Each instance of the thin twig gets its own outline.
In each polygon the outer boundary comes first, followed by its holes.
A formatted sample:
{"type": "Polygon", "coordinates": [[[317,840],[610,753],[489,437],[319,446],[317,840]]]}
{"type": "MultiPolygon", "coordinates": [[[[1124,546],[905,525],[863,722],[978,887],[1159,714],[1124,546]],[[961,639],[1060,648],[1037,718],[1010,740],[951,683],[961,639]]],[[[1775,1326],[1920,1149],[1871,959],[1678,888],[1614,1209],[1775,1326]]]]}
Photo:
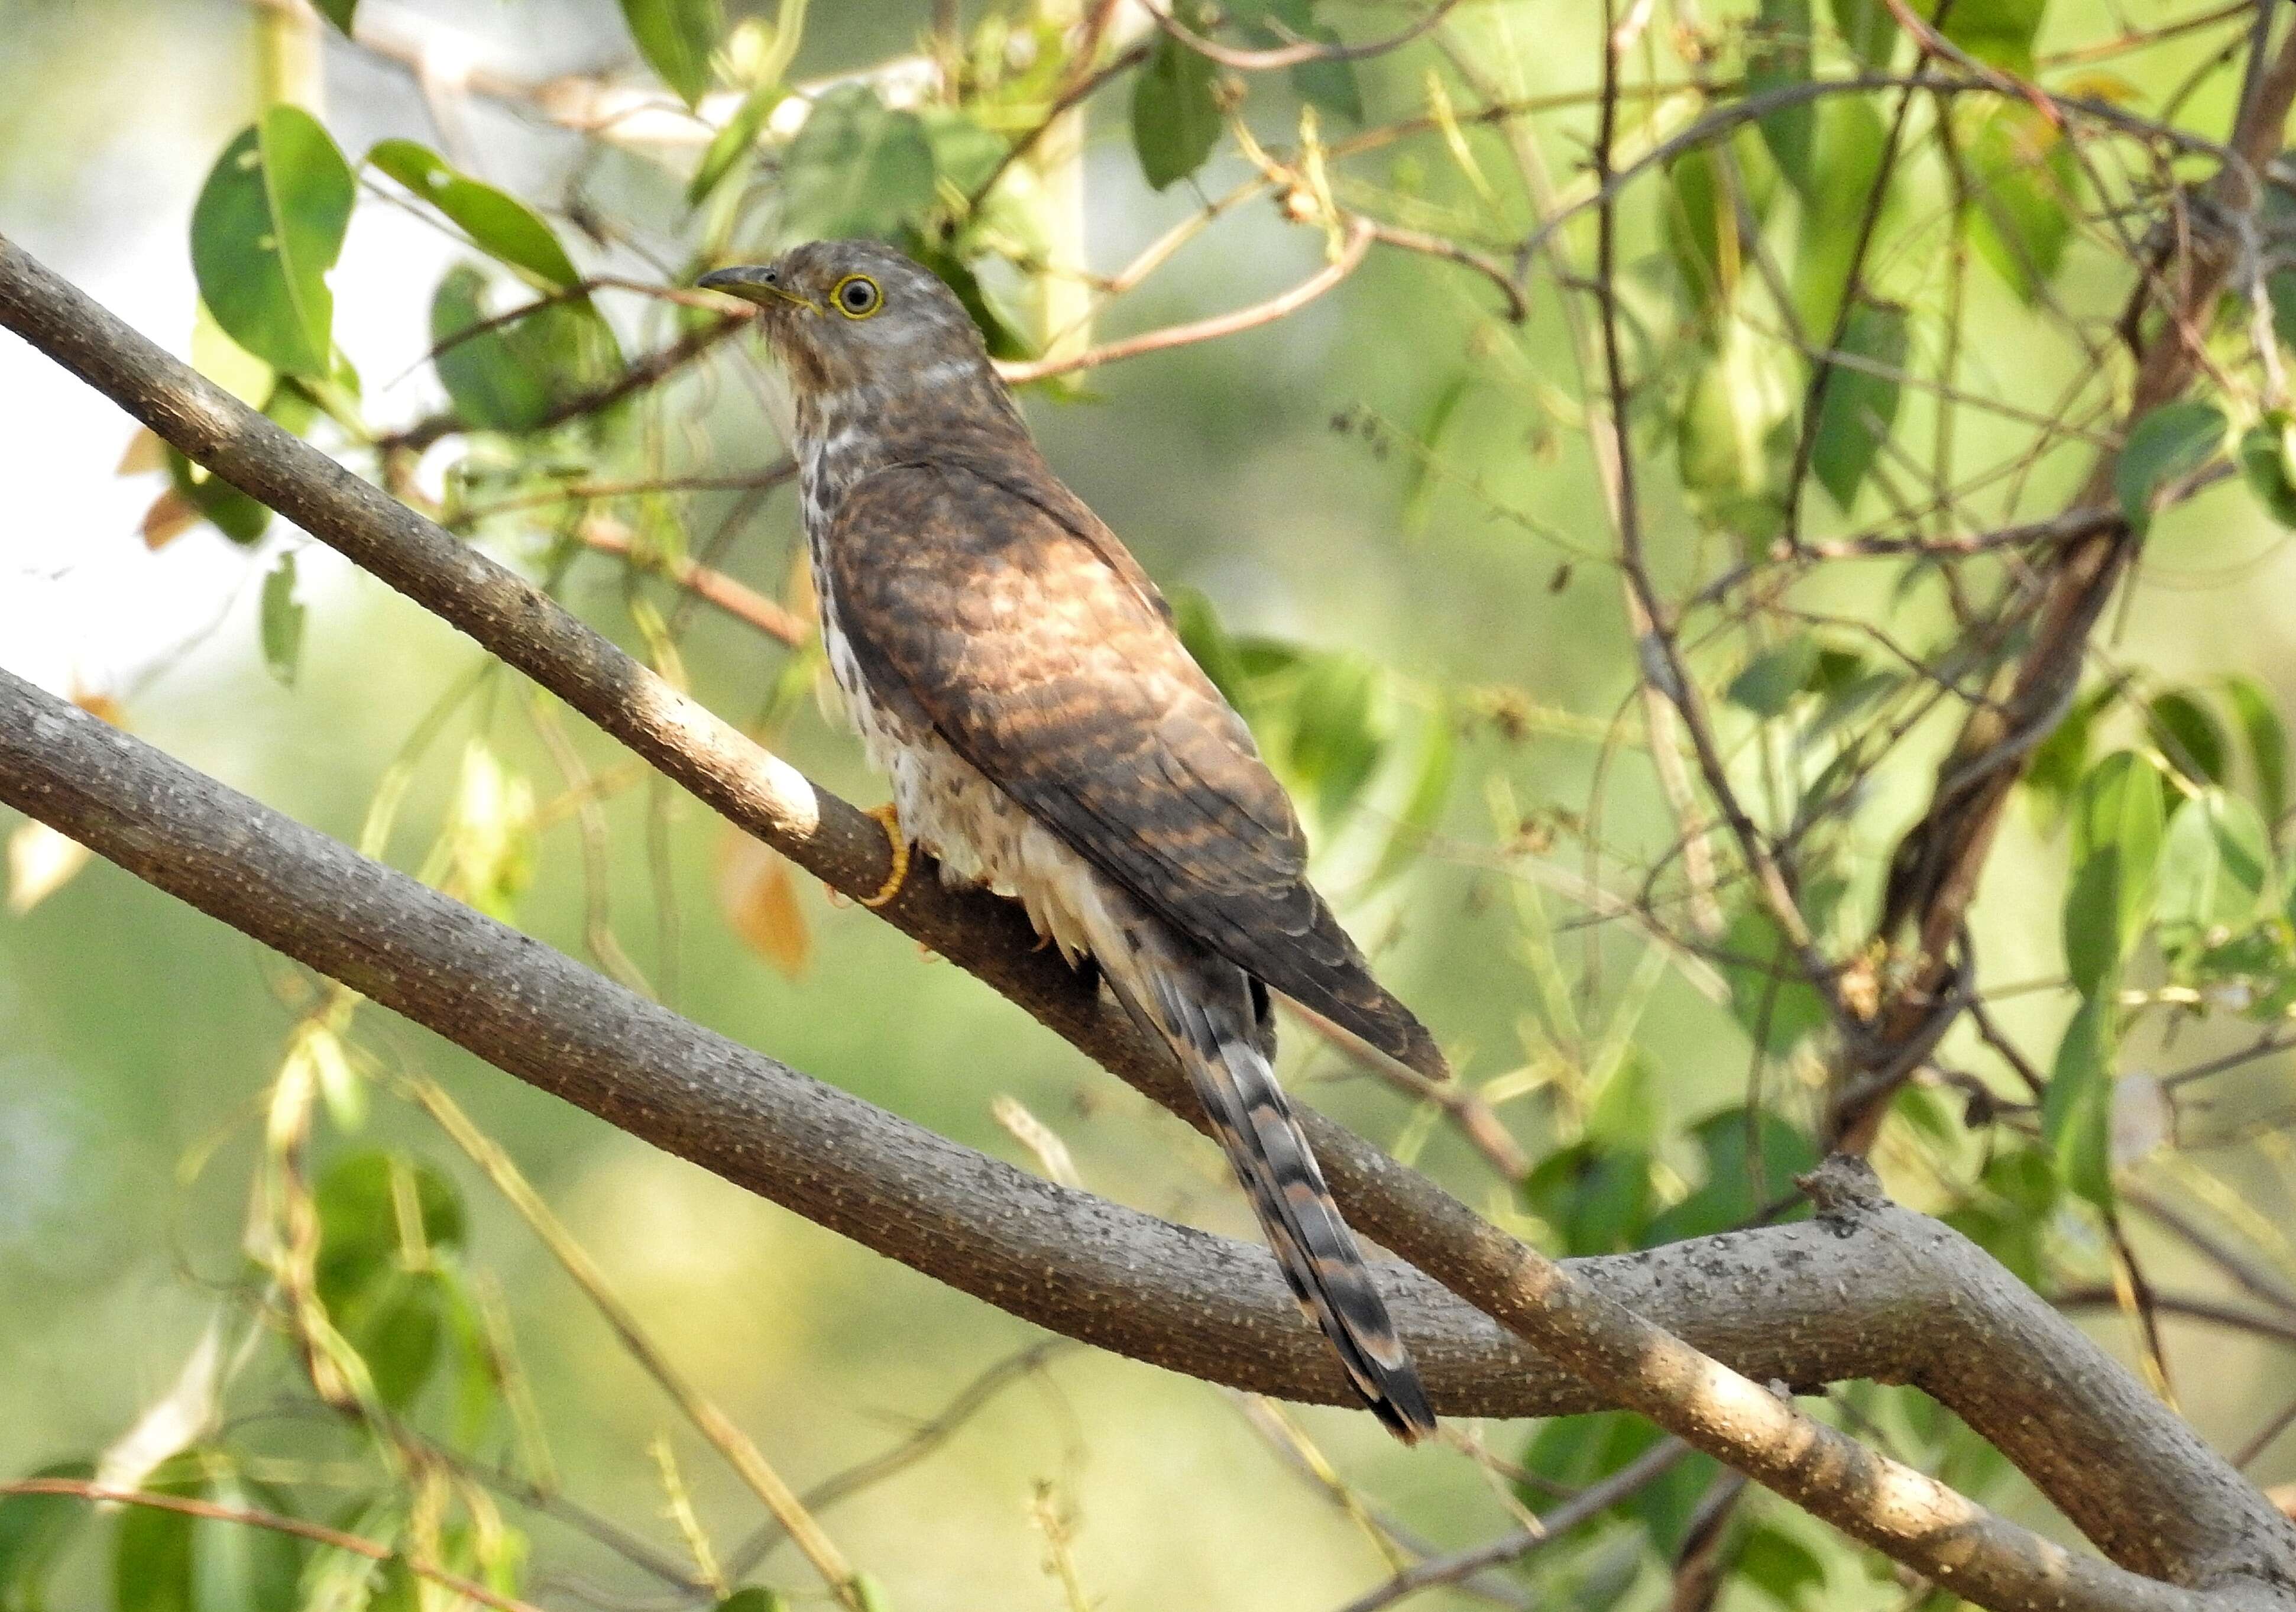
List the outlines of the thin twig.
{"type": "Polygon", "coordinates": [[[258,1508],[231,1505],[151,1491],[114,1487],[89,1481],[57,1477],[26,1479],[0,1483],[0,1496],[61,1496],[108,1504],[121,1504],[168,1511],[200,1519],[230,1523],[290,1535],[380,1563],[398,1562],[411,1574],[437,1584],[452,1594],[504,1612],[542,1612],[530,1603],[498,1592],[422,1559],[349,1533],[258,1508]]]}
{"type": "Polygon", "coordinates": [[[1146,333],[1062,358],[999,364],[999,373],[1008,384],[1021,385],[1132,358],[1209,341],[1280,320],[1334,288],[1360,265],[1375,234],[1369,220],[1357,219],[1348,227],[1340,254],[1307,280],[1265,301],[1191,324],[1146,333]]]}
{"type": "Polygon", "coordinates": [[[1400,1572],[1385,1583],[1347,1604],[1339,1612],[1377,1612],[1423,1590],[1460,1582],[1492,1567],[1521,1560],[1642,1490],[1693,1452],[1676,1439],[1666,1438],[1616,1472],[1539,1517],[1538,1527],[1518,1530],[1447,1556],[1431,1558],[1400,1572]]]}
{"type": "Polygon", "coordinates": [[[749,1437],[685,1378],[656,1345],[584,1248],[578,1243],[498,1144],[472,1123],[445,1091],[430,1081],[411,1083],[416,1100],[485,1173],[518,1212],[601,1314],[627,1353],[655,1381],[753,1492],[849,1612],[867,1612],[854,1571],[797,1495],[780,1476],[749,1437]]]}
{"type": "Polygon", "coordinates": [[[709,604],[789,646],[800,649],[811,642],[811,628],[789,608],[731,576],[686,557],[647,553],[627,525],[601,517],[578,521],[572,531],[577,539],[592,551],[625,559],[639,569],[657,572],[709,604]]]}
{"type": "Polygon", "coordinates": [[[1184,45],[1219,65],[1239,71],[1256,72],[1300,66],[1309,62],[1357,61],[1390,53],[1426,34],[1442,21],[1459,0],[1439,0],[1406,28],[1384,38],[1354,45],[1304,40],[1287,45],[1258,49],[1244,49],[1222,45],[1194,32],[1176,20],[1159,0],[1137,0],[1158,26],[1184,45]]]}

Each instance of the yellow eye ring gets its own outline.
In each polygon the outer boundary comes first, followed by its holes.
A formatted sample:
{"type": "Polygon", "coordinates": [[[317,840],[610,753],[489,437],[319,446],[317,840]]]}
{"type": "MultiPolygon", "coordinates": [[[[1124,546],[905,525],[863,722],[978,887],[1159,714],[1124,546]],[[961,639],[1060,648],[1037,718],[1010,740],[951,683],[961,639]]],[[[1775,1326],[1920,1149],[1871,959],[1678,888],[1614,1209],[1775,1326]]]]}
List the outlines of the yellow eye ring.
{"type": "Polygon", "coordinates": [[[882,295],[877,283],[867,275],[857,273],[842,277],[832,289],[830,300],[838,311],[848,318],[857,320],[868,318],[882,308],[882,295]]]}

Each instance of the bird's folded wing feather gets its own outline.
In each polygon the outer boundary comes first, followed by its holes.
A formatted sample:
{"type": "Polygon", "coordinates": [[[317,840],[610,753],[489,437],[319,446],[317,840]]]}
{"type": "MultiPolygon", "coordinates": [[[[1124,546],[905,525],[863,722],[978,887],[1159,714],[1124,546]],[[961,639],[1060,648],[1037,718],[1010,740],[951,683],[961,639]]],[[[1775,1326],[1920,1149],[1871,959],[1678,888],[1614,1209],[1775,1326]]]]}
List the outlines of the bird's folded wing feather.
{"type": "Polygon", "coordinates": [[[1158,593],[1114,537],[1048,471],[939,458],[876,469],[844,495],[826,545],[838,621],[873,690],[930,725],[956,751],[1070,847],[1193,940],[1402,1063],[1439,1078],[1444,1064],[1423,1027],[1374,980],[1365,960],[1305,878],[1306,843],[1286,795],[1259,758],[1247,728],[1182,646],[1158,593]]]}

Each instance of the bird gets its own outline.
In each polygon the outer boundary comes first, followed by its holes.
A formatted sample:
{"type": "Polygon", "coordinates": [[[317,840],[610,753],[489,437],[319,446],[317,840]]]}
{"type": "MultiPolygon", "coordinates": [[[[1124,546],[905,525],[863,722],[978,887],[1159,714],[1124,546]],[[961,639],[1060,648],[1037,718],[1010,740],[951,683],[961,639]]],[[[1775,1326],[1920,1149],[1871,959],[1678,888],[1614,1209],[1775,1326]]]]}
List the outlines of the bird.
{"type": "Polygon", "coordinates": [[[789,382],[802,517],[828,663],[872,763],[890,777],[892,802],[876,811],[892,845],[892,873],[868,903],[890,901],[908,875],[912,845],[935,858],[950,885],[982,885],[1021,902],[1040,938],[1099,975],[1122,1007],[1182,1065],[1303,1312],[1333,1346],[1355,1390],[1385,1428],[1411,1443],[1437,1427],[1423,1381],[1273,1069],[1276,995],[1319,1016],[1358,1052],[1442,1081],[1449,1071],[1430,1032],[1385,989],[1306,876],[1308,845],[1296,813],[1240,716],[1184,646],[1165,599],[1128,549],[1049,467],[964,304],[929,268],[873,241],[824,240],[701,276],[695,284],[748,301],[789,382]]]}

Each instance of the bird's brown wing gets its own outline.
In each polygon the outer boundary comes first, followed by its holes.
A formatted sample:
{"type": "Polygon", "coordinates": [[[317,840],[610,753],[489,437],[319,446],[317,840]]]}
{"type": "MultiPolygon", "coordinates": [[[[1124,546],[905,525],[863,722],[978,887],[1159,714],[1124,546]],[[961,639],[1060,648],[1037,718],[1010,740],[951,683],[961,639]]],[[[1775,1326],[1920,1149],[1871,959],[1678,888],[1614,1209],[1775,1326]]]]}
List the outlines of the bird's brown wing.
{"type": "Polygon", "coordinates": [[[844,495],[825,546],[839,623],[873,691],[896,709],[922,719],[963,756],[1078,852],[1192,939],[1406,1066],[1441,1079],[1446,1065],[1424,1027],[1374,979],[1364,958],[1305,878],[1306,843],[1286,795],[1259,756],[1247,728],[1178,642],[1159,596],[1116,539],[1048,471],[939,458],[874,470],[844,495]]]}

